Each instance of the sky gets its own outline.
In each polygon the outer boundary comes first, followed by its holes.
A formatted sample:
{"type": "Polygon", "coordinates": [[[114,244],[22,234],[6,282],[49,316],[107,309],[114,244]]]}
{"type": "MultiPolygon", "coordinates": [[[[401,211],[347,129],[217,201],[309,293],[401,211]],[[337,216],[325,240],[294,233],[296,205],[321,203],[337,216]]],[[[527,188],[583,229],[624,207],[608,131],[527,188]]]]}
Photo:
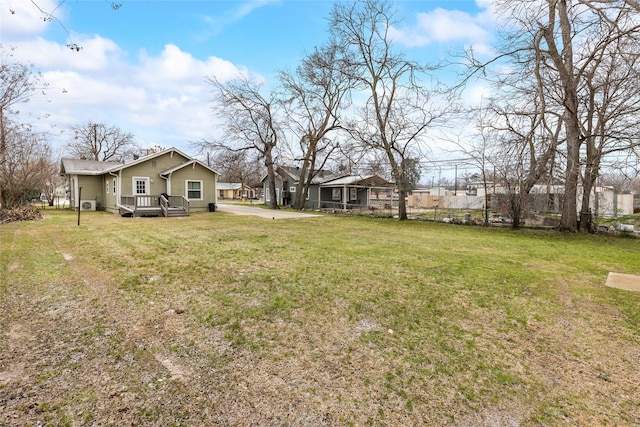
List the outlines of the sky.
{"type": "MultiPolygon", "coordinates": [[[[245,74],[263,80],[267,89],[277,86],[275,78],[279,70],[294,69],[306,53],[327,41],[328,17],[334,2],[321,0],[179,0],[120,0],[116,11],[108,0],[0,0],[0,51],[40,73],[44,87],[20,107],[21,117],[49,135],[49,141],[58,155],[63,156],[65,146],[73,136],[72,127],[90,122],[116,126],[134,135],[137,143],[144,147],[174,147],[193,156],[193,143],[216,135],[212,87],[206,83],[206,77],[215,77],[223,81],[245,74]],[[42,11],[52,14],[55,19],[45,20],[42,11]],[[80,46],[78,51],[67,48],[68,43],[80,46]]],[[[443,1],[397,0],[399,24],[392,29],[394,45],[410,59],[423,63],[435,62],[450,51],[472,46],[480,54],[490,54],[494,24],[489,0],[443,1]]],[[[482,89],[470,87],[467,97],[478,97],[482,89]]]]}

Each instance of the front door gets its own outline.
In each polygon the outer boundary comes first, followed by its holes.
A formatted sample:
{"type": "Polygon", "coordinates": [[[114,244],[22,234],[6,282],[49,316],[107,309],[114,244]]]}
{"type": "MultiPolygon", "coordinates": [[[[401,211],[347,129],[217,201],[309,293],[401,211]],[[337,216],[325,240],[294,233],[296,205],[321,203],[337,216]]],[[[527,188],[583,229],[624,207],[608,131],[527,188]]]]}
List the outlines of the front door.
{"type": "Polygon", "coordinates": [[[138,206],[145,207],[152,206],[151,202],[150,191],[150,179],[147,177],[133,177],[133,192],[136,199],[136,205],[138,206]]]}

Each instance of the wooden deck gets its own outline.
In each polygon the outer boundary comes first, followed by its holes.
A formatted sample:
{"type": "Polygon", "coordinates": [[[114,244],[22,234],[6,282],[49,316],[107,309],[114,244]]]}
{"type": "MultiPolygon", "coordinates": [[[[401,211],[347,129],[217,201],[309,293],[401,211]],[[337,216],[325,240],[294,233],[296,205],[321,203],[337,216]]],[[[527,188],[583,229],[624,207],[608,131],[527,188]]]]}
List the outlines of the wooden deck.
{"type": "Polygon", "coordinates": [[[121,196],[119,207],[120,214],[123,216],[144,217],[156,217],[160,216],[167,217],[180,217],[189,215],[189,203],[187,199],[182,196],[168,196],[164,195],[149,195],[121,196]]]}

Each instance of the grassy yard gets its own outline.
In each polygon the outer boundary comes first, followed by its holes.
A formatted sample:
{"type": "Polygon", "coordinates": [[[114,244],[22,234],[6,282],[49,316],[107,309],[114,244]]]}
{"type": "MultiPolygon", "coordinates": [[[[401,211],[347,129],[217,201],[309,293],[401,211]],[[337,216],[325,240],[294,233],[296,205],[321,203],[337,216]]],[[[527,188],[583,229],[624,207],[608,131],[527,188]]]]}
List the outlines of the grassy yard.
{"type": "Polygon", "coordinates": [[[449,425],[453,426],[604,425],[640,425],[640,294],[604,287],[608,272],[640,274],[640,240],[626,238],[558,234],[542,231],[497,229],[360,217],[323,216],[311,219],[275,220],[208,212],[185,218],[125,218],[101,212],[83,213],[80,227],[73,212],[47,210],[43,221],[0,225],[0,425],[117,425],[342,426],[449,425]]]}

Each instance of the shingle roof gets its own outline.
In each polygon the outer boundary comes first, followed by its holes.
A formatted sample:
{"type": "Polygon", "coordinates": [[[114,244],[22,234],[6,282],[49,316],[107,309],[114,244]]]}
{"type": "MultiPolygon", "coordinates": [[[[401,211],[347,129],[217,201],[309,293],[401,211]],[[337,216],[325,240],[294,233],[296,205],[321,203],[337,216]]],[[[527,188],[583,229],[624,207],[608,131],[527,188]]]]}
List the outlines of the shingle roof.
{"type": "Polygon", "coordinates": [[[352,186],[359,186],[357,185],[372,187],[384,187],[391,186],[393,184],[375,175],[364,176],[356,175],[348,175],[332,180],[325,181],[321,186],[341,186],[345,185],[352,186]]]}
{"type": "Polygon", "coordinates": [[[193,159],[173,147],[165,150],[142,157],[128,163],[116,162],[110,162],[65,158],[61,159],[60,173],[68,175],[72,174],[85,175],[100,175],[112,171],[116,171],[124,169],[134,165],[142,163],[159,156],[170,152],[177,153],[185,159],[185,162],[165,171],[161,172],[161,175],[169,174],[174,171],[194,164],[198,164],[214,173],[219,175],[219,173],[197,159],[193,159]]]}
{"type": "Polygon", "coordinates": [[[85,175],[100,175],[115,167],[121,166],[123,163],[115,162],[107,162],[92,160],[75,159],[67,158],[61,158],[61,164],[60,173],[68,175],[74,174],[85,175]]]}

